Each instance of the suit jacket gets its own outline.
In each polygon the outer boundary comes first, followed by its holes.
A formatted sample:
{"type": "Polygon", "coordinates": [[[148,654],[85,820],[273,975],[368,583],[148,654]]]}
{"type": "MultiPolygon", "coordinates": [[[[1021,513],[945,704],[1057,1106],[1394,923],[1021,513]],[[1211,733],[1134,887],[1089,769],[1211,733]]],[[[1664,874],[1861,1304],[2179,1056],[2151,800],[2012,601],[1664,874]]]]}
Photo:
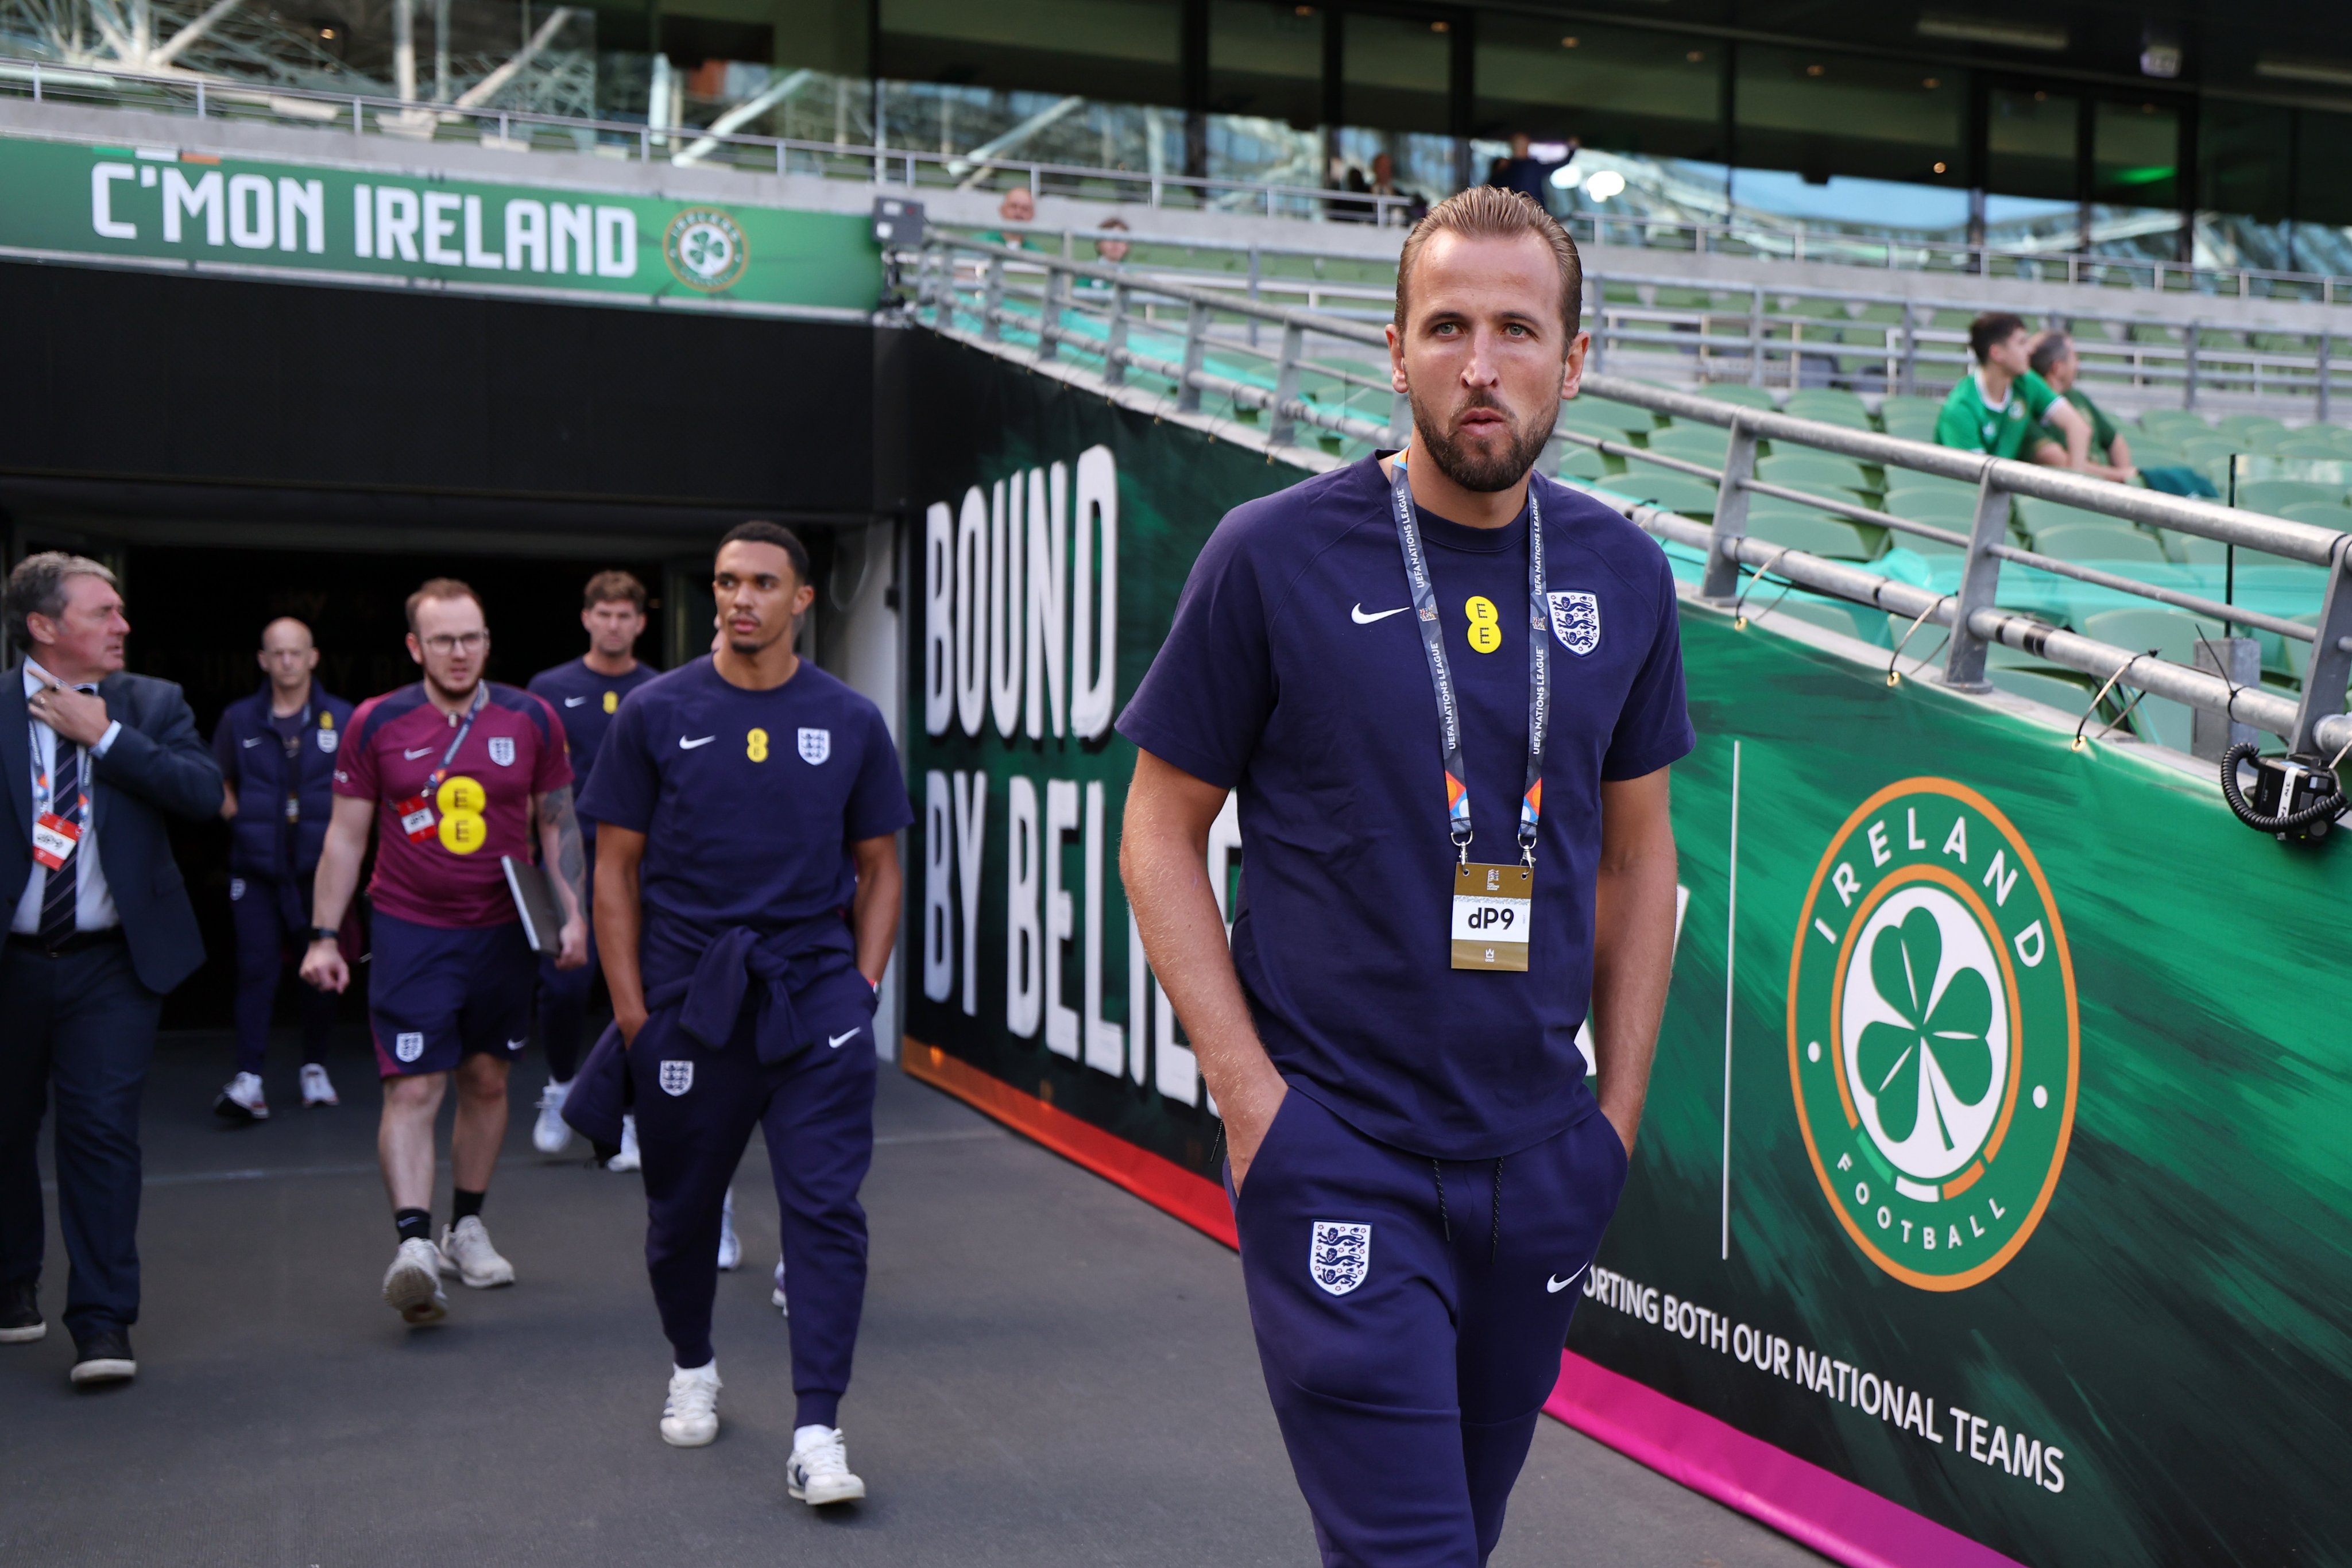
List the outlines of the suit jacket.
{"type": "MultiPolygon", "coordinates": [[[[90,760],[90,814],[101,863],[140,982],[160,994],[167,992],[200,967],[205,957],[194,911],[167,840],[166,814],[199,821],[215,819],[224,798],[221,773],[199,734],[180,686],[157,679],[117,672],[97,685],[110,716],[124,726],[105,757],[90,760]]],[[[9,804],[0,822],[0,898],[12,913],[32,873],[31,739],[20,664],[0,674],[0,787],[9,804]]]]}

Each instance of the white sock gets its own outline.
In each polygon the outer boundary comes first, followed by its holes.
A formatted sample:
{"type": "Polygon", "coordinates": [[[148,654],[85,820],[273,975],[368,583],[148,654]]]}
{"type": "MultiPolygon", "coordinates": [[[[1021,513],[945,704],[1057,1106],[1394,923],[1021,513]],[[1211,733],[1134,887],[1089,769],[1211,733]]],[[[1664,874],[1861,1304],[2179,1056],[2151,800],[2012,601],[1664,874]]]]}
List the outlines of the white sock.
{"type": "Polygon", "coordinates": [[[837,1429],[821,1425],[812,1425],[795,1427],[793,1434],[793,1449],[795,1453],[832,1439],[837,1429]]]}
{"type": "Polygon", "coordinates": [[[715,1355],[713,1360],[700,1367],[693,1369],[686,1369],[673,1364],[674,1375],[689,1375],[705,1378],[715,1383],[718,1379],[715,1355]]]}

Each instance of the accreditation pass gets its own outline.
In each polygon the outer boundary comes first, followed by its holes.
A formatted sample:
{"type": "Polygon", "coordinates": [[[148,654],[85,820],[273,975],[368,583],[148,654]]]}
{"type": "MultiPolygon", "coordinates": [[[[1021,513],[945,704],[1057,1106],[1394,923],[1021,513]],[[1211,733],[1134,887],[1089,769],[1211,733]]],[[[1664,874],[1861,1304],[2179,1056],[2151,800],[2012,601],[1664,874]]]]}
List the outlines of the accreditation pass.
{"type": "Polygon", "coordinates": [[[1526,864],[1487,864],[1472,862],[1457,864],[1453,903],[1451,945],[1453,968],[1526,972],[1529,967],[1529,935],[1532,908],[1532,866],[1526,864]]]}

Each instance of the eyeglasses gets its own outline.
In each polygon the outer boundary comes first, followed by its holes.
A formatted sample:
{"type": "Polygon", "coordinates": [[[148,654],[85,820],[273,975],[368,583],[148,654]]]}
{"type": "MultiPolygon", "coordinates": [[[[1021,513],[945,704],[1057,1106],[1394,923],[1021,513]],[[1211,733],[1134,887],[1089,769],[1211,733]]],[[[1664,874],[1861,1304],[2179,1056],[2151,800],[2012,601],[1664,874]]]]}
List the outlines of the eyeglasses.
{"type": "Polygon", "coordinates": [[[444,656],[461,651],[469,653],[478,653],[487,645],[488,635],[486,630],[458,634],[436,634],[421,640],[424,647],[434,653],[444,656]]]}

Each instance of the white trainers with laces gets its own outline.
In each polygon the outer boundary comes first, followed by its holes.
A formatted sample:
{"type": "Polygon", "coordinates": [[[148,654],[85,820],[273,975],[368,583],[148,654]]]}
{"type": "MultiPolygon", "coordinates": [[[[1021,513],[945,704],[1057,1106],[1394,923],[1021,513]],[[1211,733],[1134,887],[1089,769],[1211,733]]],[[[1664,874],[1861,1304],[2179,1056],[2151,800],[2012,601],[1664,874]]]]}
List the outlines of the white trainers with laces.
{"type": "Polygon", "coordinates": [[[635,1118],[633,1113],[624,1113],[621,1144],[617,1153],[605,1163],[609,1171],[621,1172],[637,1171],[642,1167],[635,1118]]]}
{"type": "Polygon", "coordinates": [[[794,1448],[787,1466],[787,1490],[792,1499],[820,1506],[862,1500],[866,1494],[864,1481],[847,1469],[844,1436],[839,1428],[810,1426],[794,1430],[794,1448]]]}
{"type": "Polygon", "coordinates": [[[664,1413],[659,1424],[662,1438],[672,1446],[688,1448],[705,1446],[714,1441],[719,1425],[715,1406],[721,1385],[714,1360],[700,1368],[674,1370],[669,1384],[664,1413]]]}
{"type": "Polygon", "coordinates": [[[307,1108],[320,1106],[339,1106],[339,1098],[322,1063],[305,1063],[300,1069],[299,1082],[303,1105],[307,1108]]]}
{"type": "Polygon", "coordinates": [[[228,1120],[243,1123],[253,1123],[268,1119],[270,1113],[264,1096],[261,1080],[254,1073],[239,1071],[221,1092],[213,1105],[215,1113],[228,1120]]]}
{"type": "Polygon", "coordinates": [[[726,1191],[722,1207],[722,1228],[717,1253],[717,1267],[719,1271],[732,1271],[740,1267],[742,1260],[742,1247],[733,1220],[732,1186],[726,1191]]]}
{"type": "Polygon", "coordinates": [[[511,1285],[516,1281],[513,1265],[498,1253],[478,1217],[470,1215],[445,1229],[439,1250],[442,1272],[456,1274],[467,1287],[488,1289],[511,1285]]]}
{"type": "Polygon", "coordinates": [[[441,1255],[431,1241],[419,1237],[403,1240],[383,1283],[383,1300],[398,1311],[408,1324],[418,1325],[438,1322],[446,1315],[447,1302],[439,1282],[441,1255]]]}
{"type": "Polygon", "coordinates": [[[561,1154],[571,1141],[573,1133],[561,1115],[571,1086],[569,1081],[560,1082],[550,1079],[537,1103],[538,1114],[533,1128],[533,1145],[540,1153],[551,1155],[561,1154]]]}
{"type": "Polygon", "coordinates": [[[773,1273],[773,1288],[772,1293],[772,1304],[777,1308],[782,1316],[790,1317],[785,1287],[785,1265],[780,1258],[773,1273]]]}

